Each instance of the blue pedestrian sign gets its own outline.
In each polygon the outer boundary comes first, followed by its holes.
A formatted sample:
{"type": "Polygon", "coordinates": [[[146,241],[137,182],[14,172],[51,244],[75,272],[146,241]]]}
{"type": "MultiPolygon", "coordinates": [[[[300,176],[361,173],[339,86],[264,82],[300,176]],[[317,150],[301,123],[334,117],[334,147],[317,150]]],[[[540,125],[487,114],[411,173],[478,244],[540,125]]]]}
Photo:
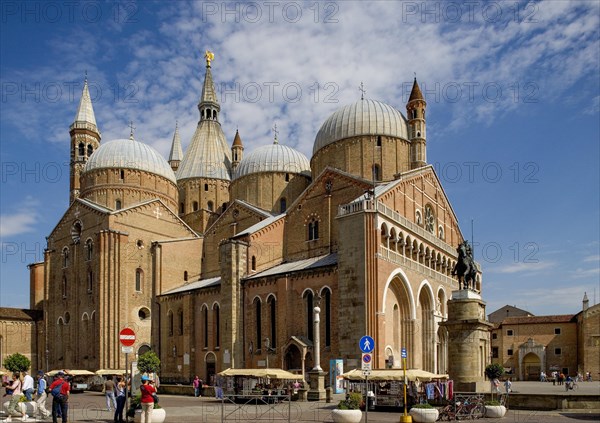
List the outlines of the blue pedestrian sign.
{"type": "Polygon", "coordinates": [[[365,353],[370,353],[374,351],[375,345],[373,338],[367,335],[361,338],[359,342],[359,346],[362,352],[365,353]]]}
{"type": "Polygon", "coordinates": [[[407,352],[406,348],[402,348],[401,351],[401,358],[403,358],[403,359],[407,358],[407,352]]]}

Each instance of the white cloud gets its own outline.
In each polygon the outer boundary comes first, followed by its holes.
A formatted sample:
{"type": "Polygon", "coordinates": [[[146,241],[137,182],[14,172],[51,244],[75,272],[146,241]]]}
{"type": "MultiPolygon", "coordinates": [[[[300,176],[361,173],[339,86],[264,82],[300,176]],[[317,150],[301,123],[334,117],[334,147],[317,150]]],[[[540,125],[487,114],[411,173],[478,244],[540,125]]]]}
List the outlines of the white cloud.
{"type": "Polygon", "coordinates": [[[491,273],[509,274],[520,273],[518,274],[527,273],[529,274],[534,273],[538,273],[555,267],[557,263],[549,261],[544,261],[546,262],[528,263],[520,262],[501,266],[493,267],[488,271],[491,273]]]}
{"type": "Polygon", "coordinates": [[[21,234],[35,231],[35,226],[38,221],[38,216],[35,210],[28,210],[23,212],[11,214],[4,214],[0,216],[0,237],[5,238],[21,234]]]}

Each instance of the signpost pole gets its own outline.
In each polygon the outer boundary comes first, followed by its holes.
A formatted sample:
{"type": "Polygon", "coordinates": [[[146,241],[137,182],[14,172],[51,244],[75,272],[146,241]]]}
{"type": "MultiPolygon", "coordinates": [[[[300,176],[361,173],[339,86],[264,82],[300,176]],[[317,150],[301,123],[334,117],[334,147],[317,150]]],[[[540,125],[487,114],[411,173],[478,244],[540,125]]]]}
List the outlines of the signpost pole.
{"type": "Polygon", "coordinates": [[[125,407],[126,421],[128,421],[127,411],[129,410],[129,406],[128,389],[128,353],[125,353],[125,390],[124,388],[126,402],[125,400],[125,407]]]}
{"type": "Polygon", "coordinates": [[[407,356],[406,349],[402,348],[401,353],[402,358],[403,362],[403,368],[404,382],[403,386],[404,406],[404,413],[401,417],[401,423],[412,423],[412,416],[407,414],[407,389],[406,366],[406,362],[407,356]]]}
{"type": "Polygon", "coordinates": [[[365,407],[365,423],[368,423],[368,411],[369,405],[368,386],[368,373],[366,373],[365,376],[365,390],[366,388],[365,396],[366,400],[365,407]]]}

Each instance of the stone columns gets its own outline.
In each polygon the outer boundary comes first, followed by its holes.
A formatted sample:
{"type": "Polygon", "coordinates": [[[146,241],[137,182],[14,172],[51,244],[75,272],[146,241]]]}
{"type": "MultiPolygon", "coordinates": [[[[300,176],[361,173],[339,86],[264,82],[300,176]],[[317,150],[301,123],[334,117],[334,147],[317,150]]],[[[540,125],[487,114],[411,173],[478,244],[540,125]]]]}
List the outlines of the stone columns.
{"type": "Polygon", "coordinates": [[[320,332],[319,328],[320,318],[320,309],[318,306],[313,308],[314,314],[314,346],[313,351],[315,366],[309,373],[309,379],[310,389],[307,396],[308,401],[318,401],[326,399],[325,382],[325,376],[326,374],[322,369],[320,365],[320,332]]]}

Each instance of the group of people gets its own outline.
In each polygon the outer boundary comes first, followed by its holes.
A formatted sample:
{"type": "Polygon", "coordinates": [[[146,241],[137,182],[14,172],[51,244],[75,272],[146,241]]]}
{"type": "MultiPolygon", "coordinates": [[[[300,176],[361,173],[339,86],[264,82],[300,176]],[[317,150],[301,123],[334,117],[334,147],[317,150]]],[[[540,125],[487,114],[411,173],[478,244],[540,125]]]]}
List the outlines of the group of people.
{"type": "Polygon", "coordinates": [[[114,407],[114,422],[125,423],[123,416],[126,400],[126,384],[123,377],[117,375],[116,382],[111,378],[107,379],[104,385],[104,390],[106,398],[107,407],[107,411],[111,412],[114,407]]]}
{"type": "Polygon", "coordinates": [[[68,413],[68,400],[70,392],[70,385],[64,378],[66,373],[59,371],[48,388],[44,373],[41,369],[37,374],[37,389],[32,376],[26,372],[15,372],[12,374],[11,381],[3,383],[6,391],[4,396],[11,396],[7,410],[8,416],[3,422],[11,422],[13,416],[20,416],[22,421],[28,421],[30,417],[22,408],[18,406],[24,396],[28,402],[35,400],[38,417],[43,418],[48,418],[52,415],[53,423],[57,423],[59,417],[63,423],[67,423],[68,413]],[[52,410],[51,414],[46,408],[46,401],[49,393],[53,396],[52,410]]]}

